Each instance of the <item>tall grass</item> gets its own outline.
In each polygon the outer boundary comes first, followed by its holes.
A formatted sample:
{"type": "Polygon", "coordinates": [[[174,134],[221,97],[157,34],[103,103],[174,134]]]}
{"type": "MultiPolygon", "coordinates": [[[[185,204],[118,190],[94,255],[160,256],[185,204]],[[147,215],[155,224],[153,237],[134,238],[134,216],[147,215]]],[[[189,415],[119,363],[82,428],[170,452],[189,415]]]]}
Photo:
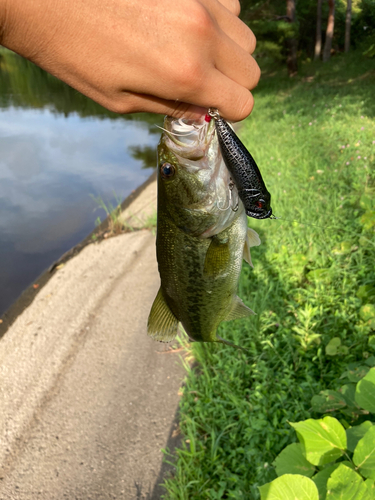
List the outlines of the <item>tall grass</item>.
{"type": "Polygon", "coordinates": [[[307,64],[298,78],[292,80],[282,73],[267,71],[255,95],[256,106],[252,115],[243,125],[240,135],[257,161],[272,197],[272,205],[275,215],[289,220],[249,220],[249,225],[259,232],[263,245],[252,250],[254,270],[244,263],[239,295],[258,315],[252,318],[221,324],[219,335],[247,348],[250,355],[221,345],[192,344],[192,351],[197,363],[188,370],[180,407],[180,423],[184,445],[178,450],[174,477],[165,482],[167,499],[259,499],[257,486],[276,478],[272,462],[284,446],[295,439],[288,422],[311,417],[310,401],[312,396],[327,387],[333,388],[348,362],[363,359],[374,353],[373,323],[361,314],[361,307],[367,303],[375,303],[375,133],[374,62],[354,53],[334,59],[327,65],[307,64]],[[325,347],[333,337],[340,337],[343,345],[348,347],[348,354],[334,357],[326,355],[325,347]]]}

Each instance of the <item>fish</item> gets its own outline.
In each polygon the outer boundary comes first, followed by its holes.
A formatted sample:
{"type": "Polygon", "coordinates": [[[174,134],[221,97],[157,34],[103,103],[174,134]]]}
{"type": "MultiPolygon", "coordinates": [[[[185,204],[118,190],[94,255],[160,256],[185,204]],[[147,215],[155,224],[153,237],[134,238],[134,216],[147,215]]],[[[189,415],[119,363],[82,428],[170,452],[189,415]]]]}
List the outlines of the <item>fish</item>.
{"type": "Polygon", "coordinates": [[[214,118],[216,130],[219,141],[221,152],[227,167],[237,187],[239,196],[244,204],[247,216],[259,219],[272,218],[271,196],[266,187],[259,169],[254,159],[236,134],[233,129],[220,115],[217,109],[211,108],[208,111],[208,116],[214,118]]]}
{"type": "Polygon", "coordinates": [[[246,317],[254,313],[237,295],[238,286],[243,258],[252,266],[250,247],[260,245],[259,235],[248,226],[245,209],[221,154],[214,121],[177,119],[167,116],[164,121],[163,132],[158,147],[158,187],[156,251],[161,284],[149,314],[147,329],[149,337],[162,342],[170,342],[177,336],[179,323],[193,342],[217,342],[239,347],[217,335],[217,328],[221,322],[246,317]]]}

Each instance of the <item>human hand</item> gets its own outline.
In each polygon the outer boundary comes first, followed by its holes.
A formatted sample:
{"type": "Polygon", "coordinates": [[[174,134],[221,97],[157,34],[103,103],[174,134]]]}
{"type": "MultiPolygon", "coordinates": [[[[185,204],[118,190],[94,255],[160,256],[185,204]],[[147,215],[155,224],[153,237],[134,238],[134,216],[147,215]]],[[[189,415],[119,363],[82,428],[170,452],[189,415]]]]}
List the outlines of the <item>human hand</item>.
{"type": "Polygon", "coordinates": [[[221,115],[228,120],[237,121],[245,118],[252,111],[253,99],[249,89],[256,87],[260,74],[259,67],[251,55],[255,47],[255,38],[250,29],[238,19],[239,0],[91,0],[0,0],[0,25],[2,29],[1,44],[22,55],[105,107],[118,113],[151,112],[170,115],[176,117],[199,118],[209,106],[219,109],[221,115]]]}

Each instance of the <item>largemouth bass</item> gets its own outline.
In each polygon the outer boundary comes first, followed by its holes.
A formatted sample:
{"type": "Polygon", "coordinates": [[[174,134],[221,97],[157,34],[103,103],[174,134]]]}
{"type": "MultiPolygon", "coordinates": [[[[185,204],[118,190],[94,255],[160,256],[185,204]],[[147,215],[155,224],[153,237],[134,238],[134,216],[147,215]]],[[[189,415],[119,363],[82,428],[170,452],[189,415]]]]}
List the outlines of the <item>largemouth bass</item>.
{"type": "Polygon", "coordinates": [[[176,337],[179,321],[188,335],[193,341],[231,343],[217,336],[217,328],[222,321],[245,317],[253,313],[237,295],[237,291],[243,258],[251,265],[250,247],[261,243],[257,233],[248,227],[245,209],[220,152],[214,121],[189,122],[166,117],[162,135],[158,148],[158,184],[157,237],[156,244],[158,265],[161,281],[161,286],[152,306],[148,322],[148,334],[157,341],[169,342],[176,337]]]}

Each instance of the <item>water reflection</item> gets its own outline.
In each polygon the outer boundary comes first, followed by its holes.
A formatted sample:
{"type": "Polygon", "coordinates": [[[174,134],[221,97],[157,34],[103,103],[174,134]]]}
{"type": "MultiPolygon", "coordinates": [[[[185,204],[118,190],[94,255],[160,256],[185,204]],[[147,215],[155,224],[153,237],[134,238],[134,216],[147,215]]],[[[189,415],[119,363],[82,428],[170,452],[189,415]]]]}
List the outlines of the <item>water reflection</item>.
{"type": "Polygon", "coordinates": [[[152,115],[133,115],[121,117],[106,110],[27,61],[3,49],[0,53],[0,282],[0,314],[5,311],[26,287],[46,268],[63,253],[82,240],[93,228],[98,215],[104,218],[105,214],[98,211],[95,203],[90,195],[99,196],[106,201],[114,202],[113,192],[122,199],[149,177],[155,164],[155,149],[161,133],[154,124],[161,124],[162,117],[152,115]]]}

